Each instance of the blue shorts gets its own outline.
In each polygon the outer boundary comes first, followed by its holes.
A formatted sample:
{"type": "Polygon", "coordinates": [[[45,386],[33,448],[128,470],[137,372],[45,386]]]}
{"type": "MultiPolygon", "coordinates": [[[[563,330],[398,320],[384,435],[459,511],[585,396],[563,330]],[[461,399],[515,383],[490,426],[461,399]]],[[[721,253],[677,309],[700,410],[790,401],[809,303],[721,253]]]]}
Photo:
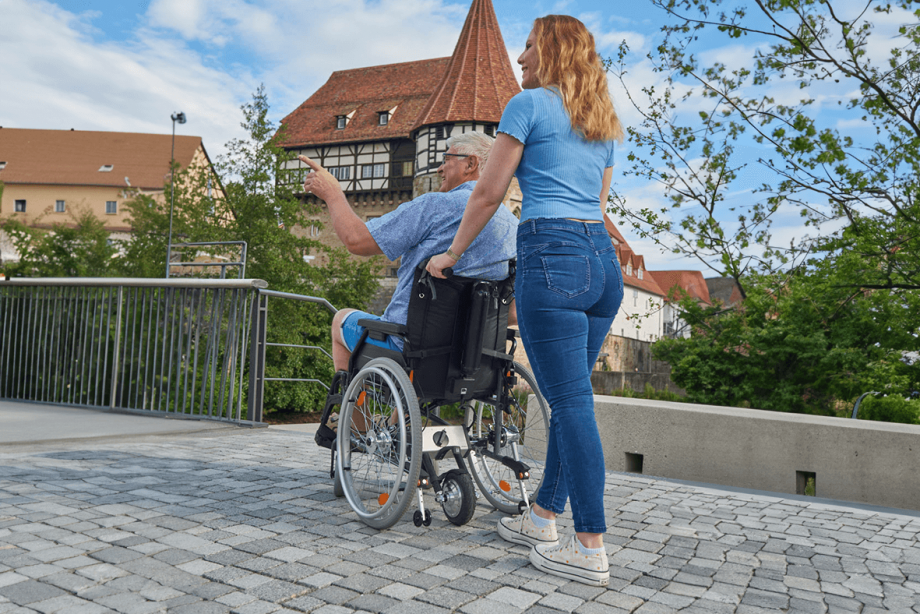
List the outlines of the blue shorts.
{"type": "MultiPolygon", "coordinates": [[[[347,316],[342,324],[342,336],[345,343],[349,350],[353,352],[365,329],[364,327],[357,325],[359,320],[366,319],[381,320],[380,316],[360,311],[354,311],[347,316]]],[[[388,336],[386,341],[378,341],[368,336],[366,343],[398,352],[402,352],[402,344],[401,340],[388,336]]]]}

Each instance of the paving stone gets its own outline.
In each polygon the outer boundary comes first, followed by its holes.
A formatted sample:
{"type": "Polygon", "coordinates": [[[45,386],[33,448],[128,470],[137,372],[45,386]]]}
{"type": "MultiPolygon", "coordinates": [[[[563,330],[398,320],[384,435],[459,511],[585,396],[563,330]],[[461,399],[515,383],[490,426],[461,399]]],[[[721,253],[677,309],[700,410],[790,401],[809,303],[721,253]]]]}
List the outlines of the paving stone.
{"type": "Polygon", "coordinates": [[[34,603],[61,596],[66,595],[66,592],[55,586],[34,580],[28,580],[14,584],[11,584],[4,587],[0,588],[0,594],[11,602],[21,606],[25,606],[34,603]]]}

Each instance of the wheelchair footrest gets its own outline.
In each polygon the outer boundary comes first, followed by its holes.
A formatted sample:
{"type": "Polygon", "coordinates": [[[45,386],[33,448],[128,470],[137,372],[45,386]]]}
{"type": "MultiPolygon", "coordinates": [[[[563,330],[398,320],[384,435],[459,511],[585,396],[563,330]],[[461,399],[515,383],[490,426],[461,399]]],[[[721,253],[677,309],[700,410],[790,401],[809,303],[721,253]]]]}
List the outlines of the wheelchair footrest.
{"type": "Polygon", "coordinates": [[[316,431],[314,439],[316,444],[321,447],[329,449],[334,449],[336,446],[336,441],[337,435],[336,431],[321,423],[316,431]]]}

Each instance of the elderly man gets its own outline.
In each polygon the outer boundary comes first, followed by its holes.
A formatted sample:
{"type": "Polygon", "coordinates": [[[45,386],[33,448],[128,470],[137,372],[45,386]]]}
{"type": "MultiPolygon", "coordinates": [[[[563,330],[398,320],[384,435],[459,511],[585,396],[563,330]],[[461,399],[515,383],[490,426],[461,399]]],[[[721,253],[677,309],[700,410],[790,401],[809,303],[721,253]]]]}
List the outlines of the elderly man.
{"type": "MultiPolygon", "coordinates": [[[[313,170],[305,177],[304,190],[326,201],[334,230],[350,253],[361,256],[384,255],[391,260],[401,259],[396,290],[382,317],[351,309],[340,310],[334,317],[332,326],[333,358],[336,370],[347,370],[348,360],[364,329],[356,323],[362,319],[377,319],[402,324],[406,324],[411,287],[416,266],[429,257],[447,251],[458,227],[473,188],[487,162],[494,139],[482,133],[470,132],[450,138],[438,173],[442,180],[440,192],[426,194],[403,204],[392,212],[364,223],[351,209],[336,179],[318,164],[304,156],[299,157],[313,170]]],[[[508,277],[508,261],[515,256],[516,217],[502,206],[478,237],[463,254],[451,254],[457,261],[453,268],[456,274],[468,277],[496,280],[508,277]]],[[[367,342],[401,352],[401,343],[392,337],[383,342],[368,338],[367,342]]]]}

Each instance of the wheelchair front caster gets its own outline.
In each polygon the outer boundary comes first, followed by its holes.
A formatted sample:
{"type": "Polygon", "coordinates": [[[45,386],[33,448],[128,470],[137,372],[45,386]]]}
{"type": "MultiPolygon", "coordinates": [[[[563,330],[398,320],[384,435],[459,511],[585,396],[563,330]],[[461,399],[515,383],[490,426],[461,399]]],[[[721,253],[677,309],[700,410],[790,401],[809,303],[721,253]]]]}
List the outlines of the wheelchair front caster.
{"type": "Polygon", "coordinates": [[[432,516],[430,510],[425,510],[424,518],[420,510],[414,512],[413,519],[414,524],[416,527],[425,526],[430,526],[432,521],[432,516]]]}

